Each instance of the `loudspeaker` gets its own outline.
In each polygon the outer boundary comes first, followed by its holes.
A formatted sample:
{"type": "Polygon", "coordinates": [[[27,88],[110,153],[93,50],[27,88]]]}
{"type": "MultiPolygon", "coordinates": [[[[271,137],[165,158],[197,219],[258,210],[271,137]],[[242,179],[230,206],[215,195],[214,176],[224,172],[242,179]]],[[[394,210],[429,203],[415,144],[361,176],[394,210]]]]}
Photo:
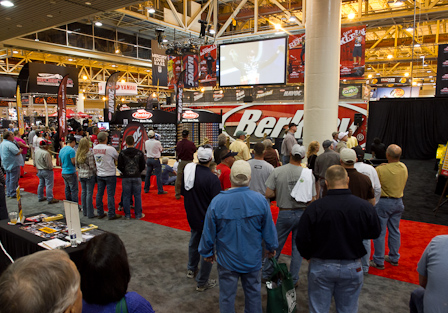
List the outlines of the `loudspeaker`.
{"type": "Polygon", "coordinates": [[[246,96],[243,98],[243,102],[253,102],[253,97],[251,96],[246,96]]]}
{"type": "Polygon", "coordinates": [[[360,126],[361,125],[363,120],[362,115],[361,113],[355,113],[354,116],[354,124],[358,126],[360,126]]]}

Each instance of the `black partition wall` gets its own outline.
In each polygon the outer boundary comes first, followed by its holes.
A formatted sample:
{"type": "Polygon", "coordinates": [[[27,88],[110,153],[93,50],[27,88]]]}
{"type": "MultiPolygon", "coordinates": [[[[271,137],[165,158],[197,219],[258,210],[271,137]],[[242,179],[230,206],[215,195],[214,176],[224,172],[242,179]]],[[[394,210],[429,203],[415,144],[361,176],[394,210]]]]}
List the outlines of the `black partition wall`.
{"type": "Polygon", "coordinates": [[[428,159],[435,158],[438,144],[446,144],[448,140],[448,99],[440,98],[408,98],[404,99],[382,99],[379,101],[369,103],[369,109],[366,150],[370,153],[370,147],[375,137],[379,137],[386,146],[390,144],[396,144],[402,147],[403,151],[403,157],[410,159],[428,159]]]}

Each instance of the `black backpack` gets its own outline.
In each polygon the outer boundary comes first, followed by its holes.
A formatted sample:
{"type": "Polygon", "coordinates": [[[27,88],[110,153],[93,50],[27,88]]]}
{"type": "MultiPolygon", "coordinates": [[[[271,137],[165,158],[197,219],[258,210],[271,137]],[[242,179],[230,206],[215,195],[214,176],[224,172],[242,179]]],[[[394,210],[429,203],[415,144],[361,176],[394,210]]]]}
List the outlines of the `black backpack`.
{"type": "Polygon", "coordinates": [[[139,153],[136,153],[133,158],[129,156],[125,153],[123,153],[123,155],[125,163],[125,173],[123,173],[123,174],[131,176],[138,175],[140,175],[139,163],[140,155],[139,153]]]}

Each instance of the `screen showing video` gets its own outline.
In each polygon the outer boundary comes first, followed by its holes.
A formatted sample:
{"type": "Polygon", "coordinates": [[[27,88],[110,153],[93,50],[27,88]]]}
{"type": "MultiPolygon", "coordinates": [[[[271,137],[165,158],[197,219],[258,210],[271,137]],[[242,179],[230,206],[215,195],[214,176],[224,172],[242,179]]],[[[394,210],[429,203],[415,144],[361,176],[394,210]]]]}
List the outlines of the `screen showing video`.
{"type": "Polygon", "coordinates": [[[98,127],[100,131],[108,130],[110,129],[109,122],[98,122],[97,128],[98,127]]]}
{"type": "Polygon", "coordinates": [[[278,38],[238,43],[224,44],[220,45],[219,66],[219,83],[221,87],[278,84],[286,84],[286,57],[287,37],[278,38]]]}

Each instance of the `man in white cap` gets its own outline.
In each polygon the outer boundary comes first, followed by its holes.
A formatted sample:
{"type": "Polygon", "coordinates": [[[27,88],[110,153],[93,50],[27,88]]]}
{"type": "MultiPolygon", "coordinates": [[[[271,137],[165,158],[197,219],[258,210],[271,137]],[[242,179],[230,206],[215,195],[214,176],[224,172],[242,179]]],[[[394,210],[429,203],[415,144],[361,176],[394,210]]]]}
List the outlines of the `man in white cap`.
{"type": "Polygon", "coordinates": [[[181,187],[181,194],[184,198],[184,204],[191,231],[191,236],[189,244],[189,258],[187,268],[187,278],[193,278],[196,276],[197,285],[196,290],[201,292],[216,286],[216,280],[209,279],[210,273],[213,265],[201,258],[198,249],[199,243],[202,235],[205,216],[208,208],[212,200],[221,190],[221,185],[217,176],[210,170],[209,166],[213,157],[213,150],[211,146],[207,145],[203,147],[199,147],[197,155],[199,164],[193,163],[188,163],[184,168],[181,187]],[[201,259],[200,271],[198,266],[201,259]]]}
{"type": "Polygon", "coordinates": [[[336,152],[339,153],[340,153],[342,149],[347,148],[348,132],[340,132],[338,135],[339,142],[338,143],[336,146],[336,152]]]}
{"type": "Polygon", "coordinates": [[[149,139],[145,143],[145,147],[147,159],[146,162],[147,164],[145,181],[144,188],[144,192],[148,194],[151,184],[150,180],[153,170],[157,180],[158,194],[167,194],[167,191],[163,191],[163,185],[161,177],[161,165],[160,161],[161,153],[163,150],[161,143],[155,139],[155,132],[151,130],[147,132],[149,139]]]}
{"type": "MultiPolygon", "coordinates": [[[[308,204],[303,202],[297,202],[290,194],[301,177],[303,169],[300,164],[306,153],[306,149],[298,144],[296,144],[292,147],[289,163],[280,167],[275,168],[266,182],[267,189],[265,194],[266,198],[271,198],[276,197],[277,204],[279,211],[276,227],[278,235],[278,241],[279,243],[276,255],[276,260],[280,256],[282,249],[290,233],[292,233],[292,256],[290,266],[290,271],[292,275],[293,281],[297,287],[299,279],[299,272],[302,260],[295,243],[295,239],[297,234],[299,221],[308,204]]],[[[263,270],[263,278],[269,279],[272,274],[272,267],[271,262],[265,262],[263,270]]],[[[314,178],[312,174],[312,184],[309,185],[311,190],[306,190],[311,193],[312,197],[311,203],[315,199],[316,193],[314,178]]]]}
{"type": "Polygon", "coordinates": [[[248,162],[240,160],[234,163],[231,170],[231,178],[232,188],[222,192],[213,199],[206,214],[203,234],[200,242],[199,251],[206,261],[212,262],[216,259],[214,254],[215,244],[217,257],[220,288],[220,295],[219,304],[221,312],[235,312],[234,304],[239,278],[241,280],[245,296],[245,312],[262,312],[261,289],[262,240],[264,240],[268,256],[273,257],[278,246],[277,237],[268,202],[262,195],[248,188],[251,178],[251,168],[248,162]]]}
{"type": "Polygon", "coordinates": [[[237,131],[235,135],[237,139],[233,142],[230,144],[229,149],[234,152],[235,152],[239,153],[235,156],[235,160],[247,160],[251,159],[251,157],[249,149],[244,140],[246,136],[246,132],[242,131],[237,131]]]}

